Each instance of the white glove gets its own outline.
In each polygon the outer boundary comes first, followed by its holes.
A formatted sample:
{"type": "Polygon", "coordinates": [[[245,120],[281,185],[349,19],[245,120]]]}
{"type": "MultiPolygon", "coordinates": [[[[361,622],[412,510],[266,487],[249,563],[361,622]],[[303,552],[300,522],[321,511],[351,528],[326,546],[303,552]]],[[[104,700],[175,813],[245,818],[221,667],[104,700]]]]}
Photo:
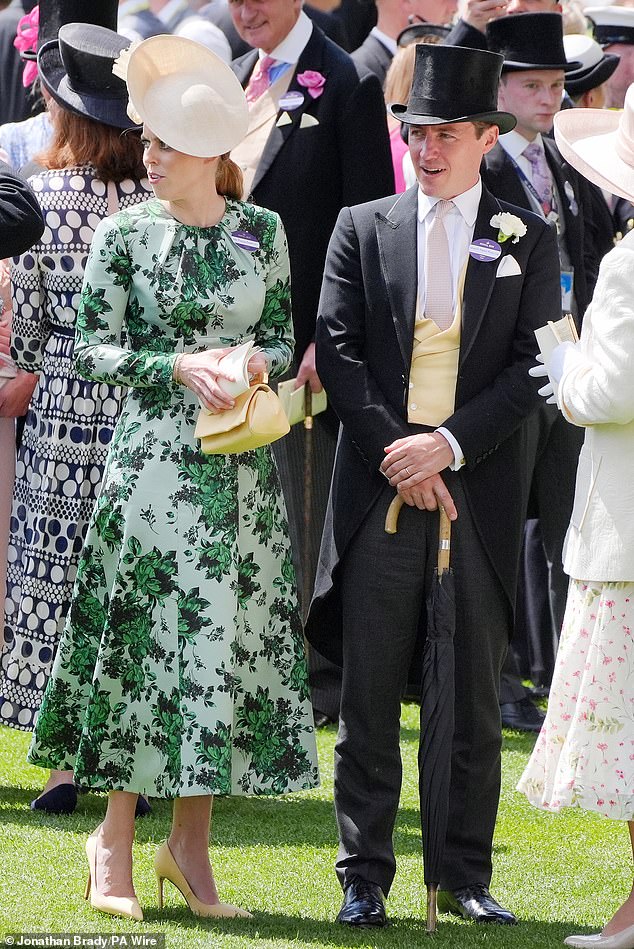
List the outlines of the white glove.
{"type": "Polygon", "coordinates": [[[565,371],[569,370],[574,364],[582,360],[579,344],[568,341],[558,345],[553,351],[551,357],[548,367],[548,373],[552,381],[557,385],[560,381],[565,371]]]}
{"type": "Polygon", "coordinates": [[[550,404],[557,404],[553,383],[550,380],[548,370],[544,364],[542,355],[538,353],[537,358],[539,365],[532,367],[528,370],[529,375],[536,378],[548,378],[548,382],[537,391],[539,395],[546,399],[546,402],[550,404]]]}

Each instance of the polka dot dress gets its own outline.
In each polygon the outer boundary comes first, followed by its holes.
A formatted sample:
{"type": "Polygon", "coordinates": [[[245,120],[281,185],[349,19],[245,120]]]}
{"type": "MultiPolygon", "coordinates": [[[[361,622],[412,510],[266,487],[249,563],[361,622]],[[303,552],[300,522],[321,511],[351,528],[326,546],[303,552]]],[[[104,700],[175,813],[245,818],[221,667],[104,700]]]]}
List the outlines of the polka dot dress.
{"type": "MultiPolygon", "coordinates": [[[[30,179],[43,209],[46,227],[40,242],[14,262],[12,271],[14,312],[12,346],[14,358],[21,368],[39,374],[17,459],[11,521],[4,626],[5,647],[0,659],[0,722],[21,730],[32,730],[66,616],[86,528],[100,486],[108,447],[119,411],[120,389],[78,378],[71,369],[76,317],[86,261],[95,226],[108,214],[106,185],[88,167],[47,172],[30,179]]],[[[148,184],[126,180],[116,186],[121,209],[148,199],[150,191],[148,184]]]]}

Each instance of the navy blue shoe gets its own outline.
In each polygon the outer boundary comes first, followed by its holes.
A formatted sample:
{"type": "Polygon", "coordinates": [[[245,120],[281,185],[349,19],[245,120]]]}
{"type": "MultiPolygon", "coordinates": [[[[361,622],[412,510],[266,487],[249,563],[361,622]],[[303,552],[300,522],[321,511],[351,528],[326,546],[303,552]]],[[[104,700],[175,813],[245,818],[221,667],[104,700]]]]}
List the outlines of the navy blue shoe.
{"type": "Polygon", "coordinates": [[[149,802],[146,798],[139,794],[135,809],[135,818],[143,817],[148,815],[152,813],[152,808],[149,802]]]}
{"type": "Polygon", "coordinates": [[[77,802],[77,790],[73,784],[64,783],[54,787],[33,800],[30,805],[31,809],[35,811],[39,810],[52,814],[72,814],[75,810],[77,802]]]}

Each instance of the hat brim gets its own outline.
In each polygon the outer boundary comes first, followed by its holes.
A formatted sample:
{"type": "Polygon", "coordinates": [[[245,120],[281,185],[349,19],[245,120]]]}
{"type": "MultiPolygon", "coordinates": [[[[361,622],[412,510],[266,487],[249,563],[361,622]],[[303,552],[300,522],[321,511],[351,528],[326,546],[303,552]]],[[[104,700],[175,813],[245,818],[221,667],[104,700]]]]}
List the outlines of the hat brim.
{"type": "Polygon", "coordinates": [[[598,87],[608,80],[615,71],[620,61],[620,57],[613,54],[604,54],[603,58],[597,63],[586,69],[576,71],[568,75],[565,80],[565,89],[570,96],[575,97],[598,87]]]}
{"type": "Polygon", "coordinates": [[[554,122],[555,141],[565,160],[593,184],[629,201],[634,201],[634,167],[622,160],[617,153],[615,146],[621,114],[619,110],[571,109],[557,113],[554,122]]]}
{"type": "Polygon", "coordinates": [[[124,87],[122,95],[109,97],[104,95],[94,96],[84,93],[79,93],[70,87],[59,49],[58,40],[50,40],[39,49],[37,59],[40,78],[45,88],[59,105],[75,114],[121,129],[127,129],[135,127],[127,112],[128,98],[124,87]]]}
{"type": "Polygon", "coordinates": [[[238,79],[229,66],[207,47],[188,38],[161,34],[147,39],[132,51],[127,70],[127,83],[131,106],[156,136],[172,148],[195,157],[215,157],[229,152],[244,139],[248,131],[249,115],[245,94],[238,79]],[[195,91],[200,88],[212,97],[204,121],[193,121],[189,112],[187,103],[192,102],[195,91]]]}
{"type": "Polygon", "coordinates": [[[455,117],[443,117],[424,115],[408,111],[407,105],[395,103],[387,107],[394,118],[405,124],[421,126],[481,121],[497,125],[501,134],[511,131],[515,126],[517,121],[515,116],[510,113],[501,111],[487,112],[455,117]]]}
{"type": "Polygon", "coordinates": [[[446,38],[451,31],[451,27],[437,24],[427,23],[417,23],[405,27],[398,35],[396,39],[397,47],[403,47],[408,45],[423,36],[436,36],[440,39],[446,38]]]}
{"type": "Polygon", "coordinates": [[[505,60],[502,67],[502,72],[511,71],[546,70],[562,70],[566,73],[580,68],[583,64],[579,61],[570,62],[566,61],[552,64],[536,63],[528,63],[516,61],[509,61],[505,60]]]}

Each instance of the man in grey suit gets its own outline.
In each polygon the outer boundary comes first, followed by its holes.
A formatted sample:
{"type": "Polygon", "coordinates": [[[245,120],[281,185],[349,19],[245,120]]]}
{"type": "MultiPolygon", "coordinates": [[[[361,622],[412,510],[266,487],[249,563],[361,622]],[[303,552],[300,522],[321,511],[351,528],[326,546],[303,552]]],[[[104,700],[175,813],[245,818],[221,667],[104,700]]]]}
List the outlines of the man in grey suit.
{"type": "Polygon", "coordinates": [[[404,29],[413,23],[443,25],[451,21],[457,9],[457,0],[376,0],[377,14],[377,24],[371,31],[361,46],[352,53],[352,58],[356,65],[367,69],[375,74],[383,84],[393,57],[397,50],[397,39],[404,29]]]}
{"type": "Polygon", "coordinates": [[[516,120],[496,107],[502,57],[489,52],[423,44],[417,47],[414,82],[408,105],[392,106],[393,114],[410,127],[410,149],[419,184],[401,195],[342,210],[329,246],[316,331],[317,369],[342,424],[315,589],[305,633],[316,649],[344,666],[340,723],[335,755],[335,803],[340,839],[337,873],[345,894],[338,920],[347,925],[385,925],[385,900],[396,870],[392,836],[401,785],[399,741],[400,700],[413,650],[425,628],[425,603],[437,549],[439,502],[453,519],[452,565],[456,583],[456,698],[448,830],[445,843],[439,908],[477,921],[508,924],[517,920],[490,895],[492,840],[499,796],[501,735],[498,688],[511,628],[528,479],[525,463],[525,421],[540,400],[527,370],[536,356],[535,328],[560,314],[559,271],[555,231],[536,215],[499,201],[482,184],[479,173],[481,159],[516,120]],[[384,533],[385,514],[397,490],[405,502],[396,536],[384,533]],[[501,233],[499,214],[508,214],[507,232],[501,233]]]}

